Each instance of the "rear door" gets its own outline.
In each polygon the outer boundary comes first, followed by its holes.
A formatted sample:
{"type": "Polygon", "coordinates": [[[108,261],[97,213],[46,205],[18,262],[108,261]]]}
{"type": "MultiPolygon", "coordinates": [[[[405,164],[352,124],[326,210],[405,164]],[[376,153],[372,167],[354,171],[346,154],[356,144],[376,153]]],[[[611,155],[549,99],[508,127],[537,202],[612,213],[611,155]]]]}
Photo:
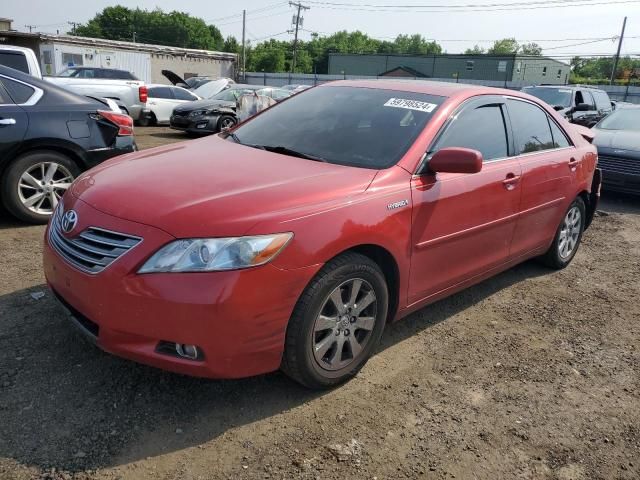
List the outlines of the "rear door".
{"type": "Polygon", "coordinates": [[[563,130],[545,110],[536,104],[523,99],[511,98],[506,102],[513,128],[516,152],[522,169],[522,191],[521,210],[513,238],[511,255],[515,257],[524,256],[537,249],[546,248],[551,242],[571,195],[574,172],[579,166],[577,160],[576,149],[570,142],[563,130]]]}
{"type": "Polygon", "coordinates": [[[149,88],[147,105],[155,115],[158,122],[168,122],[173,110],[177,104],[174,98],[174,95],[171,87],[158,86],[160,87],[153,87],[149,88]]]}
{"type": "Polygon", "coordinates": [[[507,262],[520,202],[520,183],[521,171],[518,159],[511,156],[513,149],[504,98],[499,96],[485,96],[470,100],[450,118],[428,154],[432,154],[445,147],[463,147],[478,150],[483,154],[483,169],[476,174],[428,173],[414,176],[412,180],[413,219],[412,240],[413,249],[410,276],[409,302],[414,303],[447,290],[485,273],[507,262]]]}
{"type": "Polygon", "coordinates": [[[24,101],[19,103],[28,103],[37,92],[31,87],[4,76],[0,75],[0,165],[4,159],[11,158],[12,154],[17,150],[25,136],[28,129],[28,115],[21,106],[17,105],[12,96],[8,95],[10,90],[18,101],[22,100],[24,101]]]}

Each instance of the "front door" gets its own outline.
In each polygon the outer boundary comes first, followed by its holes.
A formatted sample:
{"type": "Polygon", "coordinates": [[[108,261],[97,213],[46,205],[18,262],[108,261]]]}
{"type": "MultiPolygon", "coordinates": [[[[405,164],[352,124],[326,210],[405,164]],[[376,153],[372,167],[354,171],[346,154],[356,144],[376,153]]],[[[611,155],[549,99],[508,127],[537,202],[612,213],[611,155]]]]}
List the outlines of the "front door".
{"type": "Polygon", "coordinates": [[[476,97],[468,102],[452,116],[430,150],[429,155],[445,147],[464,147],[480,151],[483,156],[483,169],[476,174],[431,173],[427,171],[412,178],[413,219],[409,303],[416,303],[469,280],[507,262],[520,202],[521,189],[520,184],[521,170],[518,160],[511,156],[513,147],[509,131],[504,97],[495,96],[476,97]]]}

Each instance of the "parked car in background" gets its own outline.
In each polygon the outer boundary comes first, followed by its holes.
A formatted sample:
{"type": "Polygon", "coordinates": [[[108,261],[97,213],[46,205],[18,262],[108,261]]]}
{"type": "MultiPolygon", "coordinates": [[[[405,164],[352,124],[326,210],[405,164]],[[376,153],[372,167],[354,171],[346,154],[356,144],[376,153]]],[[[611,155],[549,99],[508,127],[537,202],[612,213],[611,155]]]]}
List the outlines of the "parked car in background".
{"type": "Polygon", "coordinates": [[[117,155],[134,151],[133,124],[131,117],[113,111],[108,104],[95,99],[77,95],[47,82],[10,68],[0,66],[0,198],[8,211],[18,218],[33,223],[45,223],[72,182],[81,172],[117,155]]]}
{"type": "Polygon", "coordinates": [[[231,128],[239,122],[236,111],[237,101],[241,95],[254,93],[272,98],[277,102],[291,96],[292,92],[282,89],[257,85],[234,84],[210,98],[178,106],[174,110],[170,118],[170,126],[175,129],[184,131],[192,135],[205,135],[219,132],[225,128],[231,128]]]}
{"type": "Polygon", "coordinates": [[[619,105],[614,112],[601,121],[593,128],[595,135],[594,143],[598,150],[598,164],[603,173],[603,184],[605,189],[635,194],[640,194],[640,107],[619,105]]]}
{"type": "Polygon", "coordinates": [[[233,86],[237,83],[232,80],[233,79],[223,78],[222,79],[212,80],[200,85],[199,87],[192,89],[195,94],[204,99],[211,98],[216,95],[220,92],[233,86]]]}
{"type": "MultiPolygon", "coordinates": [[[[148,88],[142,81],[135,79],[123,79],[86,77],[78,76],[47,76],[44,80],[80,95],[85,95],[93,97],[109,98],[117,102],[122,110],[136,121],[143,120],[148,116],[149,111],[146,105],[148,92],[148,88]]],[[[118,71],[111,75],[118,76],[118,71]]],[[[100,70],[109,70],[107,69],[97,69],[100,70]]]]}
{"type": "Polygon", "coordinates": [[[298,84],[288,84],[290,85],[285,85],[280,88],[291,91],[294,94],[298,93],[312,87],[310,85],[298,84]]]}
{"type": "Polygon", "coordinates": [[[613,105],[607,93],[603,90],[579,85],[551,86],[542,85],[522,88],[522,91],[533,96],[540,98],[554,108],[569,121],[590,128],[607,115],[613,111],[613,105]]]}
{"type": "Polygon", "coordinates": [[[132,73],[126,70],[113,69],[109,68],[85,67],[70,67],[59,72],[56,76],[60,77],[81,78],[88,78],[127,80],[132,80],[139,81],[139,79],[132,73]]]}
{"type": "Polygon", "coordinates": [[[599,185],[591,130],[568,125],[550,106],[518,92],[478,86],[418,81],[334,81],[293,97],[257,115],[227,133],[165,149],[115,159],[79,178],[58,208],[45,234],[44,269],[48,284],[79,326],[100,348],[117,355],[168,370],[202,377],[237,378],[283,369],[292,378],[311,388],[330,388],[353,377],[375,351],[386,324],[535,256],[554,269],[565,268],[573,259],[596,208],[599,185]],[[84,254],[87,245],[95,247],[93,253],[84,254]]]}
{"type": "Polygon", "coordinates": [[[0,65],[15,69],[33,76],[37,78],[42,78],[42,76],[38,60],[32,49],[22,47],[7,45],[0,45],[0,65]]]}
{"type": "Polygon", "coordinates": [[[210,82],[214,80],[214,78],[207,76],[195,76],[184,79],[172,71],[170,70],[162,70],[161,73],[174,85],[193,90],[206,83],[210,82]]]}
{"type": "Polygon", "coordinates": [[[200,98],[192,92],[184,88],[175,86],[169,86],[157,84],[148,85],[148,97],[147,106],[151,112],[147,118],[139,123],[143,126],[169,123],[170,117],[175,107],[190,102],[200,100],[200,98]]]}

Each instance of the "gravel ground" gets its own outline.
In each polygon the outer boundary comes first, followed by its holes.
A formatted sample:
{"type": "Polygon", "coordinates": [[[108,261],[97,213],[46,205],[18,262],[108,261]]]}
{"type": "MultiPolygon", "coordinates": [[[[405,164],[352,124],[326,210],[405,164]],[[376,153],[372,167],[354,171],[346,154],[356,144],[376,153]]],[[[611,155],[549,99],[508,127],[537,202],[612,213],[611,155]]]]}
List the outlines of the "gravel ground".
{"type": "MultiPolygon", "coordinates": [[[[114,358],[85,343],[67,322],[43,283],[40,261],[43,227],[27,227],[0,215],[0,468],[0,479],[271,479],[414,478],[437,479],[640,479],[640,286],[640,199],[605,196],[601,211],[570,268],[554,273],[530,261],[388,327],[377,354],[354,380],[333,392],[308,392],[278,373],[239,381],[209,381],[179,376],[114,358]]],[[[136,129],[140,148],[185,138],[164,128],[136,129]]]]}

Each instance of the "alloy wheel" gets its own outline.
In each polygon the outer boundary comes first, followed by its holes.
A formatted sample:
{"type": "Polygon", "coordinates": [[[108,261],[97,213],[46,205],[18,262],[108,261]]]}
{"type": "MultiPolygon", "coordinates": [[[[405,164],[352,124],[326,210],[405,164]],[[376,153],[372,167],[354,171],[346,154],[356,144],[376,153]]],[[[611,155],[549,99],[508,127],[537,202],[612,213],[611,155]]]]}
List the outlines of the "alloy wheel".
{"type": "Polygon", "coordinates": [[[51,215],[65,192],[70,186],[74,179],[70,171],[64,166],[55,162],[41,162],[32,166],[23,173],[20,178],[18,184],[18,195],[21,203],[30,211],[41,215],[51,215]]]}
{"type": "Polygon", "coordinates": [[[223,128],[230,128],[234,126],[235,125],[235,121],[233,119],[229,118],[224,118],[221,124],[222,129],[223,128]]]}
{"type": "Polygon", "coordinates": [[[312,334],[312,344],[314,359],[322,369],[333,371],[341,369],[353,363],[359,358],[370,339],[376,323],[377,309],[377,300],[375,292],[370,283],[360,278],[355,278],[344,282],[333,290],[325,300],[316,319],[312,334]]]}
{"type": "Polygon", "coordinates": [[[582,216],[580,210],[577,206],[573,206],[567,213],[560,231],[558,247],[559,256],[564,260],[570,257],[574,251],[578,242],[582,226],[582,216]]]}

